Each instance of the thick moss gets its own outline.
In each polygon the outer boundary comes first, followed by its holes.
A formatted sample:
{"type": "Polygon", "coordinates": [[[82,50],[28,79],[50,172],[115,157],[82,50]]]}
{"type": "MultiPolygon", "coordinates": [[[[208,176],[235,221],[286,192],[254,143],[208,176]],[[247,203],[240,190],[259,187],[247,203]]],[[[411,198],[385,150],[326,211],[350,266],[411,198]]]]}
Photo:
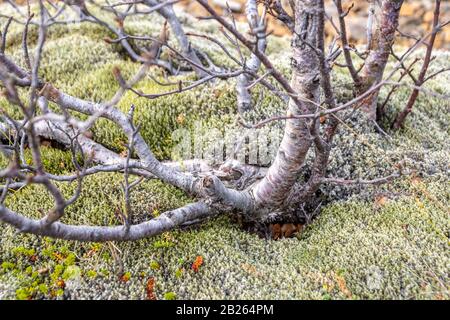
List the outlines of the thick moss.
{"type": "MultiPolygon", "coordinates": [[[[146,298],[146,281],[153,277],[155,281],[154,294],[162,300],[167,292],[174,292],[177,298],[225,298],[297,299],[302,298],[326,299],[397,298],[449,298],[447,288],[449,258],[447,241],[449,224],[446,213],[442,208],[449,205],[449,196],[443,187],[443,183],[438,181],[404,186],[402,191],[412,194],[388,201],[381,205],[355,199],[327,206],[320,215],[299,238],[268,241],[243,232],[225,218],[216,219],[198,228],[167,233],[157,237],[132,243],[119,243],[112,246],[105,244],[91,244],[44,239],[29,235],[13,236],[12,228],[5,226],[0,245],[2,268],[0,278],[3,288],[3,298],[18,298],[28,294],[35,299],[57,297],[58,283],[65,280],[65,290],[59,293],[68,298],[146,298]],[[204,258],[196,273],[191,266],[198,256],[204,258]],[[44,284],[48,289],[47,294],[40,290],[44,284]],[[113,258],[116,254],[120,256],[120,261],[113,258]],[[72,280],[72,274],[80,274],[72,280]]],[[[74,223],[114,223],[114,206],[120,201],[119,176],[106,174],[88,179],[80,205],[70,208],[64,221],[74,223]]],[[[134,192],[134,208],[142,211],[136,214],[149,214],[154,208],[151,204],[154,198],[160,211],[186,203],[179,196],[157,182],[146,182],[134,192]]],[[[50,209],[50,202],[33,187],[22,190],[9,200],[9,206],[36,217],[39,208],[50,209]]],[[[74,186],[68,186],[63,190],[69,194],[74,186]]]]}
{"type": "MultiPolygon", "coordinates": [[[[50,173],[55,174],[62,174],[74,171],[74,166],[72,160],[72,156],[70,152],[61,150],[46,146],[42,146],[41,149],[42,160],[45,170],[50,173]]],[[[0,168],[5,168],[9,163],[11,159],[9,159],[2,154],[0,154],[0,168]]],[[[30,149],[25,149],[25,159],[28,164],[32,164],[32,157],[30,149]]],[[[77,159],[77,161],[81,161],[81,159],[77,159]]]]}

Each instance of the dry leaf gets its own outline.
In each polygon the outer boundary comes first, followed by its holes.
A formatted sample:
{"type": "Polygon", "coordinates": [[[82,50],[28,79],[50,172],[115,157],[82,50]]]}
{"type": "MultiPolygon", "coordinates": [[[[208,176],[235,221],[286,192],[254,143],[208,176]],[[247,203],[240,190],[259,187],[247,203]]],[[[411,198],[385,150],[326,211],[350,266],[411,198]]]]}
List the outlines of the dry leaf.
{"type": "Polygon", "coordinates": [[[146,292],[147,300],[157,300],[156,296],[154,292],[155,281],[154,277],[150,277],[147,282],[146,287],[146,292]]]}
{"type": "Polygon", "coordinates": [[[281,235],[281,225],[277,223],[278,224],[272,224],[269,226],[271,233],[272,239],[275,240],[279,239],[281,235]]]}
{"type": "Polygon", "coordinates": [[[382,195],[379,195],[375,197],[374,205],[374,209],[378,209],[384,206],[386,203],[388,199],[386,196],[382,195]]]}
{"type": "Polygon", "coordinates": [[[342,292],[349,298],[353,297],[352,296],[352,294],[348,288],[347,288],[345,279],[341,276],[337,275],[335,275],[335,278],[339,288],[341,292],[342,292]]]}
{"type": "Polygon", "coordinates": [[[203,263],[203,257],[201,256],[197,256],[195,260],[192,265],[192,270],[193,268],[194,272],[198,272],[200,267],[203,263]]]}

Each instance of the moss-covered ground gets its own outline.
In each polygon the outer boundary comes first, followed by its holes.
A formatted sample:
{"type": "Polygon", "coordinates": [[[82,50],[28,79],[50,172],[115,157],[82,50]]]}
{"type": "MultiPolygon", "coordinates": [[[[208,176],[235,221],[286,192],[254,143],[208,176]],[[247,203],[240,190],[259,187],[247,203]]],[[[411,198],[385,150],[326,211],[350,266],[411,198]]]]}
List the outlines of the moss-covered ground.
{"type": "MultiPolygon", "coordinates": [[[[322,187],[328,198],[319,216],[296,238],[272,241],[244,232],[227,217],[216,218],[200,225],[132,243],[85,243],[56,240],[18,233],[8,225],[0,225],[0,299],[145,299],[153,296],[159,299],[279,299],[449,299],[450,271],[449,236],[450,225],[448,208],[450,200],[448,174],[449,144],[449,102],[435,97],[420,95],[414,112],[401,132],[389,132],[391,139],[376,133],[360,113],[342,127],[332,159],[330,174],[347,178],[372,178],[392,172],[393,166],[403,159],[417,174],[380,188],[350,188],[322,187]]],[[[118,86],[111,71],[117,65],[126,78],[139,67],[126,58],[119,48],[103,42],[108,33],[96,26],[85,24],[79,27],[56,26],[51,30],[45,51],[41,75],[66,92],[90,100],[101,101],[111,98],[118,86]]],[[[133,102],[142,127],[141,132],[159,159],[168,159],[174,144],[171,134],[174,129],[185,128],[191,130],[195,120],[206,120],[211,128],[235,127],[235,96],[232,83],[217,82],[185,93],[148,101],[127,92],[119,107],[126,111],[133,102]]],[[[86,178],[80,199],[68,209],[63,221],[75,224],[118,224],[115,212],[122,207],[121,175],[104,173],[86,178]]],[[[135,221],[141,221],[192,201],[180,191],[156,181],[144,181],[131,193],[135,221]]],[[[49,195],[38,185],[11,192],[5,204],[28,216],[37,217],[52,206],[49,195]]],[[[112,123],[101,119],[92,130],[96,140],[119,152],[123,150],[124,136],[112,123]]],[[[51,173],[67,173],[73,170],[69,152],[43,146],[44,164],[51,173]]],[[[274,38],[269,43],[269,54],[281,70],[288,71],[288,39],[274,38]]],[[[129,21],[128,28],[157,35],[162,20],[148,21],[140,17],[129,21]]],[[[13,22],[8,42],[7,53],[21,60],[20,27],[13,22]]],[[[388,111],[391,115],[403,107],[409,93],[409,88],[400,88],[388,103],[388,111]]],[[[449,95],[449,74],[444,73],[427,84],[428,88],[449,95]]],[[[341,100],[348,98],[348,77],[339,70],[333,75],[341,100]]],[[[283,105],[265,92],[260,108],[267,113],[281,112],[283,105]]],[[[197,40],[196,45],[210,54],[213,60],[231,64],[215,47],[197,40]]],[[[153,93],[168,90],[149,79],[139,83],[139,89],[153,93]]],[[[217,35],[215,26],[209,22],[195,22],[197,30],[217,35]]],[[[431,67],[437,69],[448,63],[450,54],[441,52],[431,67]]],[[[19,113],[1,97],[0,106],[18,118],[19,113]]],[[[75,184],[61,183],[61,188],[68,197],[75,191],[75,184]]],[[[195,20],[184,15],[181,19],[190,27],[195,20]]],[[[152,75],[162,80],[160,69],[152,69],[152,75]]],[[[36,39],[36,30],[30,29],[30,40],[36,39]]],[[[170,77],[172,81],[192,76],[170,77]]],[[[1,157],[0,162],[3,168],[8,161],[1,157]]],[[[272,130],[280,130],[280,125],[273,124],[272,130]]],[[[383,89],[381,100],[389,90],[383,89]]]]}

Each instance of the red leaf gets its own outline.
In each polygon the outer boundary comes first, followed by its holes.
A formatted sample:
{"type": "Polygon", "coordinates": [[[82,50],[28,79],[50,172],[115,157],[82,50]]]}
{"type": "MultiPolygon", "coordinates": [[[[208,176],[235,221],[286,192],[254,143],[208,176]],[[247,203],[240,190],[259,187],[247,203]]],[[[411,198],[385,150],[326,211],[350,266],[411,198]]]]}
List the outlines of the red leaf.
{"type": "Polygon", "coordinates": [[[199,271],[199,267],[203,264],[203,257],[201,256],[197,256],[195,260],[192,265],[192,270],[193,268],[194,272],[198,272],[199,271]]]}
{"type": "Polygon", "coordinates": [[[154,291],[155,280],[154,277],[150,277],[147,282],[146,289],[147,299],[150,300],[157,300],[154,291]]]}

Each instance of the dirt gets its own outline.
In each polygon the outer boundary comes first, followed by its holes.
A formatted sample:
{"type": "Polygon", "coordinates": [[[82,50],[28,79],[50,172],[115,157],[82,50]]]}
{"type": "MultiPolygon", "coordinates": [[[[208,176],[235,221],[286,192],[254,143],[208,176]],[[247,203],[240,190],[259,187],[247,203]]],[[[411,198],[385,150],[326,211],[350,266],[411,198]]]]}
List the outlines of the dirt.
{"type": "MultiPolygon", "coordinates": [[[[400,23],[400,30],[405,33],[420,37],[430,31],[433,17],[434,1],[430,0],[409,0],[404,3],[402,7],[400,23]]],[[[344,10],[348,10],[351,5],[354,4],[348,15],[347,21],[347,30],[351,44],[364,44],[366,40],[366,26],[368,14],[368,1],[356,1],[342,0],[344,10]]],[[[282,23],[269,14],[268,19],[268,31],[277,36],[281,36],[290,35],[290,30],[282,23]]],[[[183,8],[195,16],[202,17],[207,16],[205,10],[195,1],[182,1],[178,6],[183,8]]],[[[450,49],[450,26],[446,26],[436,39],[435,46],[438,48],[450,49]]],[[[234,10],[233,14],[237,21],[245,21],[245,0],[233,0],[233,3],[241,3],[241,10],[234,10]]],[[[441,22],[448,21],[450,17],[450,2],[442,1],[441,6],[441,22]]],[[[326,0],[326,10],[329,16],[333,16],[333,21],[337,24],[337,15],[335,6],[332,0],[326,0]]],[[[216,10],[225,15],[227,10],[215,3],[224,3],[225,1],[214,0],[210,2],[216,10]]],[[[336,34],[329,20],[326,24],[326,33],[328,37],[332,37],[336,34]]],[[[410,45],[414,43],[414,40],[403,38],[398,43],[404,45],[410,45]]],[[[287,12],[293,12],[290,8],[287,0],[283,0],[284,7],[287,12]]],[[[260,3],[268,0],[259,0],[260,3]]],[[[260,12],[262,12],[262,7],[260,4],[260,12]]]]}

